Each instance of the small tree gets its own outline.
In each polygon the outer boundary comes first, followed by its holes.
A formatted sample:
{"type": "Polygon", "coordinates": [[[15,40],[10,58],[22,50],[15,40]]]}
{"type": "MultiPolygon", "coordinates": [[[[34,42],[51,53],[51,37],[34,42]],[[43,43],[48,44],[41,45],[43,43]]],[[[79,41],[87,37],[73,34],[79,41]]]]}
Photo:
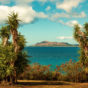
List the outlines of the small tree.
{"type": "Polygon", "coordinates": [[[75,30],[74,33],[74,37],[79,44],[80,48],[80,57],[79,57],[81,62],[85,67],[88,66],[88,23],[85,23],[83,30],[80,30],[82,29],[78,26],[80,25],[75,25],[74,30],[75,30]]]}

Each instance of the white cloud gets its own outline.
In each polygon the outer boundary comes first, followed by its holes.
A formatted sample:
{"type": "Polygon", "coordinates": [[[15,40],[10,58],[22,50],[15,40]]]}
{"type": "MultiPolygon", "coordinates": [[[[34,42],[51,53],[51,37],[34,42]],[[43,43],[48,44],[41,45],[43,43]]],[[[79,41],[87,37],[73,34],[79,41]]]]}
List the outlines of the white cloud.
{"type": "Polygon", "coordinates": [[[7,20],[7,15],[8,17],[9,13],[13,11],[18,13],[19,17],[19,19],[20,19],[25,23],[29,23],[35,20],[35,18],[47,18],[47,15],[42,12],[37,12],[33,10],[31,6],[27,6],[23,7],[24,6],[15,6],[11,7],[5,6],[0,6],[0,23],[5,22],[3,21],[7,20]]]}
{"type": "Polygon", "coordinates": [[[36,14],[36,17],[41,18],[48,18],[48,15],[47,15],[42,12],[40,12],[36,14]]]}
{"type": "Polygon", "coordinates": [[[66,22],[62,21],[63,20],[58,20],[58,22],[62,24],[70,27],[74,27],[74,25],[78,24],[82,29],[82,25],[77,22],[79,21],[74,20],[66,22]]]}
{"type": "Polygon", "coordinates": [[[80,12],[82,13],[56,13],[49,16],[49,20],[50,19],[53,21],[58,20],[60,18],[85,18],[86,16],[85,12],[80,12]]]}
{"type": "Polygon", "coordinates": [[[2,21],[2,24],[4,20],[5,21],[6,20],[9,13],[8,13],[10,10],[8,6],[0,6],[0,24],[2,21]]]}
{"type": "Polygon", "coordinates": [[[72,21],[70,21],[65,24],[69,26],[73,26],[79,23],[77,22],[79,21],[74,20],[72,21]]]}
{"type": "Polygon", "coordinates": [[[46,9],[46,11],[50,10],[51,8],[49,5],[46,9]]]}
{"type": "Polygon", "coordinates": [[[72,17],[77,18],[82,18],[86,17],[86,16],[85,12],[81,12],[80,14],[76,13],[74,13],[73,12],[72,17]]]}
{"type": "Polygon", "coordinates": [[[63,13],[56,13],[51,16],[54,18],[69,18],[70,17],[69,14],[63,13]]]}
{"type": "Polygon", "coordinates": [[[71,36],[59,36],[61,37],[56,37],[56,38],[61,40],[68,39],[73,39],[73,37],[71,36]]]}
{"type": "Polygon", "coordinates": [[[71,27],[72,27],[77,24],[81,27],[83,27],[77,22],[79,21],[73,20],[74,21],[70,21],[64,24],[67,25],[71,27]]]}
{"type": "Polygon", "coordinates": [[[58,19],[61,18],[70,18],[70,16],[68,14],[64,13],[57,13],[53,14],[49,14],[49,15],[48,19],[52,21],[58,22],[58,19]]]}
{"type": "Polygon", "coordinates": [[[83,0],[65,0],[61,3],[56,3],[56,8],[61,9],[62,9],[68,12],[72,10],[72,8],[76,8],[83,0]]]}

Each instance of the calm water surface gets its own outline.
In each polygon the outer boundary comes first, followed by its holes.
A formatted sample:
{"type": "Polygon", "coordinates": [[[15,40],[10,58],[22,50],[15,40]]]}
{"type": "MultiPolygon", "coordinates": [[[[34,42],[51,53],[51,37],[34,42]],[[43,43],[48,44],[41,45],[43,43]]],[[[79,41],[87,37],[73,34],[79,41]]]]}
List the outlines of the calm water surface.
{"type": "Polygon", "coordinates": [[[78,52],[79,48],[77,47],[26,47],[25,50],[27,50],[29,56],[33,56],[32,57],[28,59],[31,61],[31,65],[33,63],[38,63],[42,65],[50,65],[51,63],[51,67],[52,69],[55,68],[56,65],[60,65],[67,62],[71,59],[74,61],[78,61],[78,56],[79,56],[78,52]]]}

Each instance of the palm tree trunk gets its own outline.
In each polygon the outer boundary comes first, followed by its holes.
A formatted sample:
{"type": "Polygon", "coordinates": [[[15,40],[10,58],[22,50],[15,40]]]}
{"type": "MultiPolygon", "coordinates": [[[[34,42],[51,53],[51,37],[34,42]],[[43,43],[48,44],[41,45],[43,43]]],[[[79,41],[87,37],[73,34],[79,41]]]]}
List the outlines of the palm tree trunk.
{"type": "MultiPolygon", "coordinates": [[[[14,52],[17,54],[19,51],[18,47],[19,49],[19,47],[17,43],[18,34],[17,30],[11,30],[12,38],[12,43],[14,46],[14,52]]],[[[16,77],[16,70],[14,69],[14,74],[12,82],[14,81],[15,83],[16,77]]],[[[15,61],[13,62],[11,62],[11,66],[14,68],[14,65],[15,61]]]]}
{"type": "Polygon", "coordinates": [[[12,42],[14,46],[14,52],[17,53],[19,49],[18,48],[17,40],[18,36],[18,34],[17,30],[11,30],[12,37],[12,41],[14,42],[12,42]]]}
{"type": "Polygon", "coordinates": [[[3,46],[6,46],[8,42],[8,38],[6,36],[3,40],[3,46]]]}

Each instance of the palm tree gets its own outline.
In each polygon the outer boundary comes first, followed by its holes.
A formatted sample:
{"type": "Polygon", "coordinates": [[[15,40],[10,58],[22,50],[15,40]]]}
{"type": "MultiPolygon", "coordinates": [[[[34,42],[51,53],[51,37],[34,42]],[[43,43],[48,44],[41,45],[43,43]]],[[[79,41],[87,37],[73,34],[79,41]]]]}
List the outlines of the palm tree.
{"type": "Polygon", "coordinates": [[[1,28],[0,31],[0,36],[2,40],[3,45],[1,43],[0,46],[0,78],[1,76],[0,80],[8,80],[12,83],[16,81],[17,76],[22,73],[25,69],[25,66],[26,68],[28,62],[27,57],[28,57],[26,53],[23,52],[23,50],[25,46],[26,41],[25,40],[24,36],[20,34],[18,34],[18,30],[17,29],[19,26],[19,22],[20,20],[18,18],[18,14],[13,12],[14,13],[11,13],[8,17],[7,23],[8,25],[1,28]],[[10,33],[12,36],[12,42],[8,43],[8,41],[10,38],[10,33]],[[3,47],[4,44],[5,47],[3,47]]]}
{"type": "Polygon", "coordinates": [[[9,25],[11,34],[12,34],[12,42],[14,46],[14,50],[16,54],[18,51],[18,47],[19,47],[17,43],[18,33],[17,29],[19,26],[19,22],[20,20],[18,18],[18,14],[14,12],[12,13],[8,16],[7,24],[9,25]]]}
{"type": "Polygon", "coordinates": [[[74,38],[77,39],[75,40],[79,42],[79,45],[81,49],[80,50],[81,56],[80,54],[80,59],[82,63],[86,66],[88,66],[88,24],[87,22],[84,26],[84,30],[82,32],[81,29],[79,26],[80,25],[75,25],[75,26],[74,30],[75,28],[74,34],[74,38]]]}
{"type": "Polygon", "coordinates": [[[3,46],[6,46],[8,42],[9,36],[10,38],[10,33],[9,26],[5,26],[1,28],[0,31],[0,38],[1,36],[3,46]]]}
{"type": "Polygon", "coordinates": [[[16,53],[16,57],[11,59],[14,59],[12,60],[10,65],[11,65],[12,68],[14,68],[14,74],[13,72],[14,75],[9,78],[12,80],[12,84],[14,80],[15,82],[16,78],[16,70],[14,65],[16,60],[19,59],[17,57],[19,50],[19,46],[17,41],[18,39],[18,31],[17,30],[19,26],[19,22],[20,20],[18,18],[18,14],[14,12],[12,12],[8,17],[7,24],[9,25],[11,36],[12,34],[12,43],[14,47],[14,52],[16,53]]]}

